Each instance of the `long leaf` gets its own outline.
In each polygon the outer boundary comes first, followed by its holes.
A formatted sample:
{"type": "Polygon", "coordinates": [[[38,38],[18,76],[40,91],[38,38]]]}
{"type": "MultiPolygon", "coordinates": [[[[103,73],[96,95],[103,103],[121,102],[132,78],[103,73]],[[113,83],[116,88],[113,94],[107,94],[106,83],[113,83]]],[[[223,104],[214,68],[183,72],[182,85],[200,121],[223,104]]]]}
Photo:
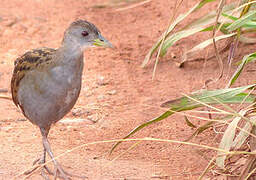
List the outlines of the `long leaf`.
{"type": "MultiPolygon", "coordinates": [[[[167,38],[166,38],[163,46],[161,50],[161,54],[159,55],[163,56],[167,53],[167,49],[173,45],[173,44],[179,40],[197,33],[198,32],[202,31],[206,31],[208,29],[204,28],[204,27],[211,24],[215,22],[216,15],[216,11],[213,11],[198,19],[189,25],[184,28],[184,29],[173,34],[167,38]],[[198,30],[201,29],[200,31],[198,30]]],[[[232,2],[232,4],[226,5],[223,11],[225,12],[229,12],[236,7],[234,5],[232,2]]],[[[227,26],[221,28],[221,31],[225,33],[229,33],[228,32],[225,28],[231,24],[230,22],[227,26]]],[[[227,24],[228,21],[222,18],[220,18],[220,22],[224,23],[223,25],[227,24]]]]}
{"type": "MultiPolygon", "coordinates": [[[[225,131],[219,146],[220,149],[225,149],[223,150],[229,151],[232,146],[235,135],[236,130],[238,123],[242,118],[240,117],[235,117],[231,123],[230,123],[225,131]]],[[[224,164],[226,157],[226,155],[223,155],[222,152],[218,152],[218,157],[216,159],[216,163],[219,167],[224,168],[224,164]]],[[[242,116],[244,116],[246,112],[246,111],[243,110],[238,113],[242,116]]]]}
{"type": "MultiPolygon", "coordinates": [[[[191,53],[202,50],[203,49],[213,43],[213,39],[209,39],[197,45],[185,53],[187,56],[190,52],[191,53]]],[[[217,41],[230,37],[235,35],[237,33],[231,33],[233,34],[222,35],[215,38],[215,41],[217,41]]]]}
{"type": "MultiPolygon", "coordinates": [[[[206,26],[215,22],[216,20],[216,11],[214,10],[205,15],[193,21],[183,29],[187,29],[194,28],[200,26],[206,26]]],[[[232,3],[225,5],[223,8],[223,13],[228,14],[228,13],[232,13],[233,9],[236,8],[237,4],[238,3],[232,3]]],[[[220,23],[224,23],[228,21],[227,20],[223,18],[220,17],[219,21],[220,23]]]]}
{"type": "MultiPolygon", "coordinates": [[[[216,16],[216,11],[212,11],[207,14],[195,20],[180,31],[182,31],[196,28],[203,27],[204,27],[211,24],[215,22],[216,16]]],[[[170,36],[170,34],[176,26],[178,24],[181,22],[188,16],[192,13],[204,6],[206,4],[210,2],[213,2],[213,0],[203,0],[190,9],[187,13],[179,15],[177,19],[168,27],[166,36],[170,36]]],[[[163,33],[156,43],[153,46],[149,51],[145,57],[143,62],[141,66],[144,67],[148,64],[150,59],[161,43],[164,35],[166,33],[163,33]]],[[[236,8],[236,3],[231,3],[229,4],[224,6],[223,8],[223,12],[227,13],[232,12],[233,9],[236,8]]],[[[219,21],[221,22],[219,23],[225,23],[227,22],[227,18],[225,19],[220,17],[219,21]]],[[[166,53],[165,49],[164,51],[160,50],[162,51],[161,54],[162,56],[166,54],[166,53]]]]}
{"type": "MultiPolygon", "coordinates": [[[[242,87],[225,89],[212,91],[207,91],[205,90],[199,93],[195,93],[190,95],[193,99],[196,99],[201,102],[209,104],[218,104],[218,102],[220,102],[224,104],[234,104],[243,102],[246,103],[252,103],[255,101],[256,97],[255,95],[251,94],[244,93],[244,91],[255,86],[256,84],[245,86],[242,87]],[[218,101],[215,100],[217,99],[218,101]]],[[[168,117],[176,112],[179,112],[189,110],[203,106],[201,103],[193,101],[189,98],[184,96],[184,97],[166,102],[166,103],[162,104],[162,107],[166,107],[170,108],[170,109],[159,116],[138,126],[135,128],[126,136],[123,138],[125,139],[129,137],[140,130],[152,124],[160,121],[167,118],[168,117]]],[[[110,151],[110,155],[113,151],[113,150],[122,142],[117,142],[112,148],[110,151]]]]}
{"type": "Polygon", "coordinates": [[[195,28],[181,31],[178,32],[173,34],[167,38],[166,39],[162,47],[160,56],[164,56],[166,53],[168,48],[173,45],[173,44],[179,40],[192,35],[205,29],[205,27],[199,27],[195,28]]]}
{"type": "MultiPolygon", "coordinates": [[[[243,22],[244,24],[243,23],[242,27],[255,28],[256,26],[256,22],[251,20],[247,20],[243,22]]],[[[225,13],[222,13],[223,16],[228,18],[234,21],[236,21],[240,19],[234,16],[229,15],[225,13]]]]}
{"type": "Polygon", "coordinates": [[[235,21],[229,26],[226,28],[231,32],[241,27],[246,24],[251,20],[256,17],[256,11],[251,11],[249,12],[240,18],[235,21]]]}
{"type": "MultiPolygon", "coordinates": [[[[176,20],[168,27],[167,32],[167,37],[170,33],[176,26],[177,25],[193,12],[194,12],[200,8],[201,8],[206,4],[213,1],[214,0],[202,0],[202,1],[198,3],[193,7],[186,13],[184,14],[180,14],[176,20]]],[[[153,46],[149,51],[144,60],[141,66],[144,67],[148,64],[149,61],[153,54],[159,46],[161,44],[163,37],[165,33],[163,33],[159,39],[153,46]]]]}
{"type": "Polygon", "coordinates": [[[256,52],[245,56],[244,57],[241,64],[239,66],[236,71],[233,75],[229,82],[227,87],[229,87],[237,80],[241,73],[244,68],[245,65],[250,62],[256,60],[256,52]]]}
{"type": "Polygon", "coordinates": [[[249,136],[252,129],[252,124],[256,122],[256,117],[254,116],[250,118],[250,121],[252,122],[246,122],[246,123],[243,127],[242,129],[236,137],[234,141],[233,142],[232,147],[235,149],[239,149],[245,141],[249,136]]]}

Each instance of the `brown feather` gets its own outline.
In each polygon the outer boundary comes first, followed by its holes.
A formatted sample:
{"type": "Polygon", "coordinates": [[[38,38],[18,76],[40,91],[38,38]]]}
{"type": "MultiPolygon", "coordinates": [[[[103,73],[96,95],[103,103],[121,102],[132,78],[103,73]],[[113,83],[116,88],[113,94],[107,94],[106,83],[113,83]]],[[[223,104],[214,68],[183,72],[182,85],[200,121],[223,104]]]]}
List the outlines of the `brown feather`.
{"type": "Polygon", "coordinates": [[[43,66],[42,65],[50,64],[52,61],[53,54],[56,52],[56,49],[48,48],[41,48],[39,49],[35,49],[27,52],[23,55],[17,58],[14,63],[14,69],[12,78],[11,83],[11,89],[13,102],[14,102],[16,106],[20,107],[22,109],[18,101],[17,92],[18,94],[19,84],[22,79],[23,79],[27,72],[36,69],[41,69],[39,68],[43,66]]]}

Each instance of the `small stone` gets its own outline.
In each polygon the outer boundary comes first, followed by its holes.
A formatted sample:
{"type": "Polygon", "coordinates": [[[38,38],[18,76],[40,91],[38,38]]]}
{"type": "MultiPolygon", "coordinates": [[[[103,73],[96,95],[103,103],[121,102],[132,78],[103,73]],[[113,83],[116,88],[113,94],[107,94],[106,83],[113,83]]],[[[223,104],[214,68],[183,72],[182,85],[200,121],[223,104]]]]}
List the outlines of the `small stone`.
{"type": "Polygon", "coordinates": [[[118,92],[116,90],[112,90],[110,92],[109,90],[106,94],[110,95],[114,95],[118,92]]]}
{"type": "Polygon", "coordinates": [[[81,116],[85,114],[90,115],[88,114],[92,114],[91,113],[89,110],[80,108],[73,108],[75,109],[71,109],[73,110],[71,111],[73,116],[81,116]]]}
{"type": "Polygon", "coordinates": [[[17,121],[26,121],[28,120],[24,118],[21,118],[17,119],[17,121]]]}
{"type": "Polygon", "coordinates": [[[11,131],[12,127],[8,126],[6,127],[2,127],[1,130],[8,132],[9,132],[10,129],[11,131]]]}
{"type": "Polygon", "coordinates": [[[87,117],[87,119],[93,122],[94,123],[95,123],[99,120],[97,116],[94,114],[95,115],[91,115],[87,117]]]}
{"type": "Polygon", "coordinates": [[[63,119],[59,121],[62,123],[78,123],[86,121],[86,119],[77,118],[73,119],[72,119],[66,118],[68,119],[63,119]]]}
{"type": "Polygon", "coordinates": [[[100,86],[104,86],[108,84],[109,83],[103,76],[99,76],[97,79],[96,84],[100,86]]]}
{"type": "Polygon", "coordinates": [[[100,95],[96,98],[99,100],[104,100],[105,98],[105,96],[104,95],[100,95]]]}

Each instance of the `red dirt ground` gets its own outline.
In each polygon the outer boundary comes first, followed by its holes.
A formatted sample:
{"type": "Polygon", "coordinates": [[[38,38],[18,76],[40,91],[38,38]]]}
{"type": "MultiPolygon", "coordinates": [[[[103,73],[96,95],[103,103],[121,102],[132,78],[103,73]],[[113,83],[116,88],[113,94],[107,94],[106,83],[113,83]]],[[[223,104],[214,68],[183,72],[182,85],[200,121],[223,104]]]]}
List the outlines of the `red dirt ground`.
{"type": "MultiPolygon", "coordinates": [[[[10,80],[15,58],[29,49],[45,46],[50,47],[59,47],[65,28],[74,20],[78,18],[86,19],[97,25],[104,36],[115,45],[116,49],[91,49],[85,52],[85,64],[83,80],[83,87],[78,101],[73,110],[64,119],[85,120],[81,122],[59,123],[52,127],[49,137],[54,153],[58,155],[77,146],[96,141],[118,139],[123,137],[136,126],[159,115],[166,110],[158,108],[162,102],[179,97],[184,93],[189,93],[202,88],[205,80],[217,77],[219,71],[217,62],[213,60],[204,64],[200,62],[189,63],[182,69],[178,68],[174,62],[180,60],[181,53],[207,37],[199,35],[185,40],[179,41],[158,64],[156,78],[152,81],[153,62],[143,70],[140,66],[147,52],[165,29],[168,23],[175,1],[171,0],[155,0],[140,6],[126,10],[116,11],[120,6],[109,6],[101,8],[95,8],[95,6],[110,1],[96,0],[29,0],[25,1],[17,0],[1,0],[0,13],[0,88],[9,90],[5,95],[10,95],[10,80]],[[98,121],[92,124],[90,119],[98,121]],[[177,58],[173,59],[174,54],[177,58]]],[[[202,172],[207,165],[213,152],[189,146],[181,146],[177,144],[154,142],[147,141],[140,144],[116,160],[111,160],[127,150],[133,143],[124,143],[116,149],[112,156],[107,155],[113,143],[102,143],[81,148],[67,154],[59,159],[63,166],[70,171],[78,174],[85,175],[94,180],[129,179],[196,179],[202,172]]],[[[17,176],[32,165],[32,161],[42,153],[41,137],[38,129],[26,120],[20,112],[11,101],[0,99],[0,179],[21,179],[25,176],[17,176]]],[[[188,128],[182,116],[175,115],[167,119],[143,130],[132,137],[150,137],[183,141],[193,133],[193,129],[188,128]]],[[[215,133],[209,130],[191,141],[216,147],[218,138],[214,142],[215,133]]],[[[253,65],[243,75],[237,85],[252,83],[253,65]]],[[[240,46],[237,55],[252,52],[253,46],[240,46]]],[[[185,1],[180,12],[184,12],[198,1],[185,1]]],[[[216,8],[215,4],[195,14],[195,17],[216,8]]],[[[210,87],[217,88],[225,86],[225,81],[221,80],[210,87]]],[[[28,179],[36,180],[41,178],[38,171],[28,179]]],[[[196,120],[195,124],[202,123],[196,120]]],[[[207,178],[211,179],[210,173],[207,178]]],[[[227,56],[226,52],[223,57],[227,56]]]]}

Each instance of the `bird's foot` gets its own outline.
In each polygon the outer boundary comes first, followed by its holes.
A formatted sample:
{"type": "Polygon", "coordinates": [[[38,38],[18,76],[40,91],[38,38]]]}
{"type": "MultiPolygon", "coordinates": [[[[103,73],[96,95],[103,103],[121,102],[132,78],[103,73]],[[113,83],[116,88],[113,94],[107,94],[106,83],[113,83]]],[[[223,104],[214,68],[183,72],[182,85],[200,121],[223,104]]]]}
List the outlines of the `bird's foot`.
{"type": "Polygon", "coordinates": [[[54,176],[54,179],[58,178],[66,180],[71,180],[72,178],[73,177],[81,179],[87,179],[87,177],[85,176],[81,176],[73,174],[70,173],[64,170],[61,165],[57,162],[57,165],[54,165],[54,171],[52,171],[45,165],[41,165],[45,163],[45,160],[42,158],[37,158],[33,163],[33,168],[25,172],[24,171],[24,175],[30,176],[36,170],[42,166],[41,172],[41,176],[46,180],[50,180],[49,176],[47,175],[51,175],[54,176]]]}
{"type": "MultiPolygon", "coordinates": [[[[33,166],[36,164],[40,165],[40,166],[45,163],[45,161],[44,157],[42,157],[37,159],[33,162],[33,166]]],[[[42,168],[44,168],[41,170],[45,169],[46,170],[48,174],[53,175],[53,172],[45,165],[44,164],[42,168]]]]}
{"type": "Polygon", "coordinates": [[[65,180],[69,180],[73,179],[70,177],[75,177],[81,179],[87,179],[87,177],[85,176],[81,176],[73,174],[70,173],[64,170],[61,165],[57,162],[56,162],[54,170],[54,178],[59,177],[65,180]]]}
{"type": "MultiPolygon", "coordinates": [[[[32,169],[29,170],[25,172],[24,171],[24,175],[30,175],[36,170],[42,166],[42,164],[46,163],[45,162],[45,159],[43,155],[42,157],[37,159],[34,161],[33,160],[33,165],[32,169]]],[[[46,177],[48,175],[45,174],[45,170],[48,174],[53,175],[54,173],[45,165],[43,165],[41,172],[42,176],[46,177]]],[[[44,178],[46,179],[48,178],[44,178]]]]}

